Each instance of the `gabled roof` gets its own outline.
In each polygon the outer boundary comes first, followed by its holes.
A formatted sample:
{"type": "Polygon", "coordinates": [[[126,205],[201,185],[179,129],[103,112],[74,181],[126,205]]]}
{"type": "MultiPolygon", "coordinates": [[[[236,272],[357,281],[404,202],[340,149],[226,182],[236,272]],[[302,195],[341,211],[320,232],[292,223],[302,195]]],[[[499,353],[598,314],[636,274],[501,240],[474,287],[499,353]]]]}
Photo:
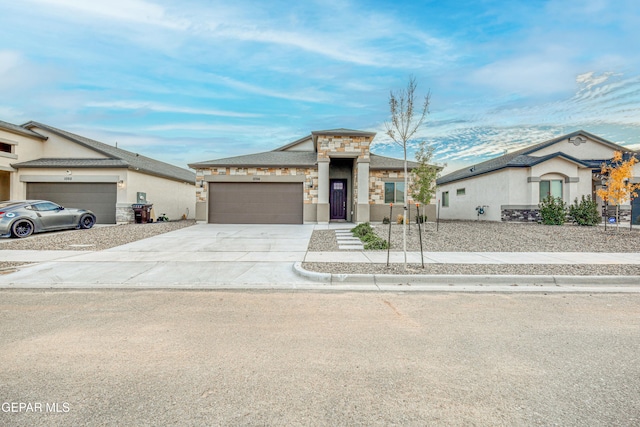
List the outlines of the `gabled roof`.
{"type": "Polygon", "coordinates": [[[10,132],[26,136],[33,137],[43,140],[47,140],[47,137],[30,130],[4,121],[0,121],[0,128],[10,132]]]}
{"type": "Polygon", "coordinates": [[[458,170],[438,179],[436,184],[441,185],[456,181],[465,179],[511,167],[530,167],[555,157],[561,157],[565,159],[576,163],[583,167],[590,168],[598,167],[605,159],[599,159],[581,160],[566,154],[562,152],[558,152],[543,156],[538,156],[532,155],[537,151],[557,143],[563,140],[572,138],[580,135],[608,146],[614,150],[623,151],[627,151],[628,149],[602,138],[585,131],[580,130],[575,132],[545,141],[480,163],[469,167],[458,170]]]}
{"type": "Polygon", "coordinates": [[[28,129],[36,127],[46,130],[52,133],[102,154],[113,160],[119,160],[126,163],[129,169],[152,175],[170,179],[182,182],[195,183],[195,174],[188,170],[163,162],[125,150],[94,140],[37,122],[32,121],[22,125],[23,128],[28,129]]]}
{"type": "Polygon", "coordinates": [[[317,153],[313,152],[295,151],[271,151],[259,153],[239,156],[212,160],[191,164],[188,166],[195,169],[213,167],[314,167],[317,161],[317,153]]]}
{"type": "Polygon", "coordinates": [[[287,149],[295,146],[312,138],[312,135],[308,135],[306,136],[301,138],[297,140],[280,147],[277,148],[271,151],[286,151],[287,149]]]}
{"type": "Polygon", "coordinates": [[[94,159],[88,158],[79,158],[75,159],[67,158],[41,158],[24,162],[11,164],[15,169],[26,168],[128,168],[130,164],[125,161],[119,159],[105,158],[98,158],[94,159]]]}

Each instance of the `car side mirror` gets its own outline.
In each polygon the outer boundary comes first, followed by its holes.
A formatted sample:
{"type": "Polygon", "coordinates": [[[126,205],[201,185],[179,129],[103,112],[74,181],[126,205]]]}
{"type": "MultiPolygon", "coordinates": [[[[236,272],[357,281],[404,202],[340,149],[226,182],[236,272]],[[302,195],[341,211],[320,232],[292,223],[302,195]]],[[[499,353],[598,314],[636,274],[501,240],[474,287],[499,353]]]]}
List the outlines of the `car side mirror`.
{"type": "Polygon", "coordinates": [[[63,206],[59,206],[59,210],[64,210],[65,208],[63,206]]]}

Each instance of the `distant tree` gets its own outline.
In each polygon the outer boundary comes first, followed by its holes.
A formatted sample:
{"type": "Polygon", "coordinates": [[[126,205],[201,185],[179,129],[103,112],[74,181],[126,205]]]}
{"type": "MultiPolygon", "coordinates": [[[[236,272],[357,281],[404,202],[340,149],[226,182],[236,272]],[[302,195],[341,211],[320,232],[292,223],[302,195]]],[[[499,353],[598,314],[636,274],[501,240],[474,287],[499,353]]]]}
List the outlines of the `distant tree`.
{"type": "MultiPolygon", "coordinates": [[[[608,163],[604,163],[601,167],[601,175],[606,179],[603,187],[597,191],[597,195],[609,204],[616,206],[616,219],[619,219],[619,208],[620,204],[638,196],[637,190],[640,189],[640,184],[630,182],[633,175],[633,167],[638,161],[636,157],[631,153],[625,157],[621,151],[615,151],[612,160],[608,163]]],[[[619,227],[619,220],[616,225],[619,227]]]]}
{"type": "Polygon", "coordinates": [[[404,267],[406,270],[407,265],[406,240],[407,231],[408,185],[407,148],[407,144],[416,132],[423,125],[429,111],[430,99],[430,92],[427,93],[421,105],[415,105],[415,93],[417,86],[415,77],[411,76],[406,89],[401,90],[395,93],[391,90],[389,100],[389,104],[391,117],[390,121],[385,122],[386,132],[391,139],[403,148],[404,156],[404,206],[403,237],[404,267]]]}

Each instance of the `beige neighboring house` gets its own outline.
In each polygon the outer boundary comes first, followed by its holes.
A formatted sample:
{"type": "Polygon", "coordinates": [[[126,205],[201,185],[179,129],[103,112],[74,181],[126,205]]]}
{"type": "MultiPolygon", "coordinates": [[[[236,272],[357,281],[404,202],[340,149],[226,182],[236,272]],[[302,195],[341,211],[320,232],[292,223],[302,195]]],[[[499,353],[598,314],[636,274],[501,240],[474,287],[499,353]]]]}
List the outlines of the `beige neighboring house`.
{"type": "MultiPolygon", "coordinates": [[[[613,157],[614,151],[631,151],[626,148],[584,131],[577,131],[459,170],[437,179],[440,219],[466,220],[517,221],[524,222],[537,221],[539,217],[539,203],[547,196],[559,197],[569,205],[582,196],[590,196],[602,202],[595,194],[602,184],[599,174],[602,164],[613,157]],[[478,216],[477,207],[483,208],[485,214],[478,216]]],[[[625,214],[621,219],[629,221],[629,204],[623,206],[625,214]]],[[[640,167],[636,165],[634,180],[640,180],[640,167]]],[[[634,207],[634,212],[640,212],[640,208],[634,207]]]]}
{"type": "MultiPolygon", "coordinates": [[[[333,129],[313,132],[302,138],[272,151],[189,164],[196,172],[197,202],[197,219],[211,223],[327,223],[331,221],[358,222],[379,222],[390,215],[390,204],[394,203],[392,221],[402,212],[404,177],[404,160],[380,156],[369,152],[375,133],[348,129],[333,129]]],[[[427,215],[434,216],[435,204],[427,208],[427,215]]],[[[409,171],[418,165],[409,161],[409,171]]],[[[411,212],[415,216],[415,206],[411,212]]]]}
{"type": "Polygon", "coordinates": [[[130,205],[145,201],[152,204],[156,216],[164,212],[170,219],[195,216],[195,174],[190,171],[37,122],[29,122],[20,126],[0,121],[0,200],[45,199],[65,206],[89,209],[96,213],[97,223],[109,224],[134,221],[134,213],[130,205]]]}

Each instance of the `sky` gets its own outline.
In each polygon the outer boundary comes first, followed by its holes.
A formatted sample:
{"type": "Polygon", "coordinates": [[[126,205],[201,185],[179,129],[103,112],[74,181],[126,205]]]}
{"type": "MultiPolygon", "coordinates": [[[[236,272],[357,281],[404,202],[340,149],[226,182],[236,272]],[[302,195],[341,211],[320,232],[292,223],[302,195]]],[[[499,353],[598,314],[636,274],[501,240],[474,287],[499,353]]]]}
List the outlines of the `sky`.
{"type": "Polygon", "coordinates": [[[371,152],[401,158],[403,150],[385,135],[385,121],[389,121],[389,94],[404,89],[412,76],[418,84],[416,94],[420,99],[430,92],[429,116],[408,146],[410,160],[420,140],[434,146],[436,162],[447,165],[445,173],[536,143],[581,129],[633,149],[640,149],[640,3],[636,0],[425,0],[366,1],[336,0],[301,1],[131,0],[0,0],[0,119],[17,125],[34,120],[186,168],[189,163],[272,150],[318,130],[345,128],[377,132],[371,152]]]}

